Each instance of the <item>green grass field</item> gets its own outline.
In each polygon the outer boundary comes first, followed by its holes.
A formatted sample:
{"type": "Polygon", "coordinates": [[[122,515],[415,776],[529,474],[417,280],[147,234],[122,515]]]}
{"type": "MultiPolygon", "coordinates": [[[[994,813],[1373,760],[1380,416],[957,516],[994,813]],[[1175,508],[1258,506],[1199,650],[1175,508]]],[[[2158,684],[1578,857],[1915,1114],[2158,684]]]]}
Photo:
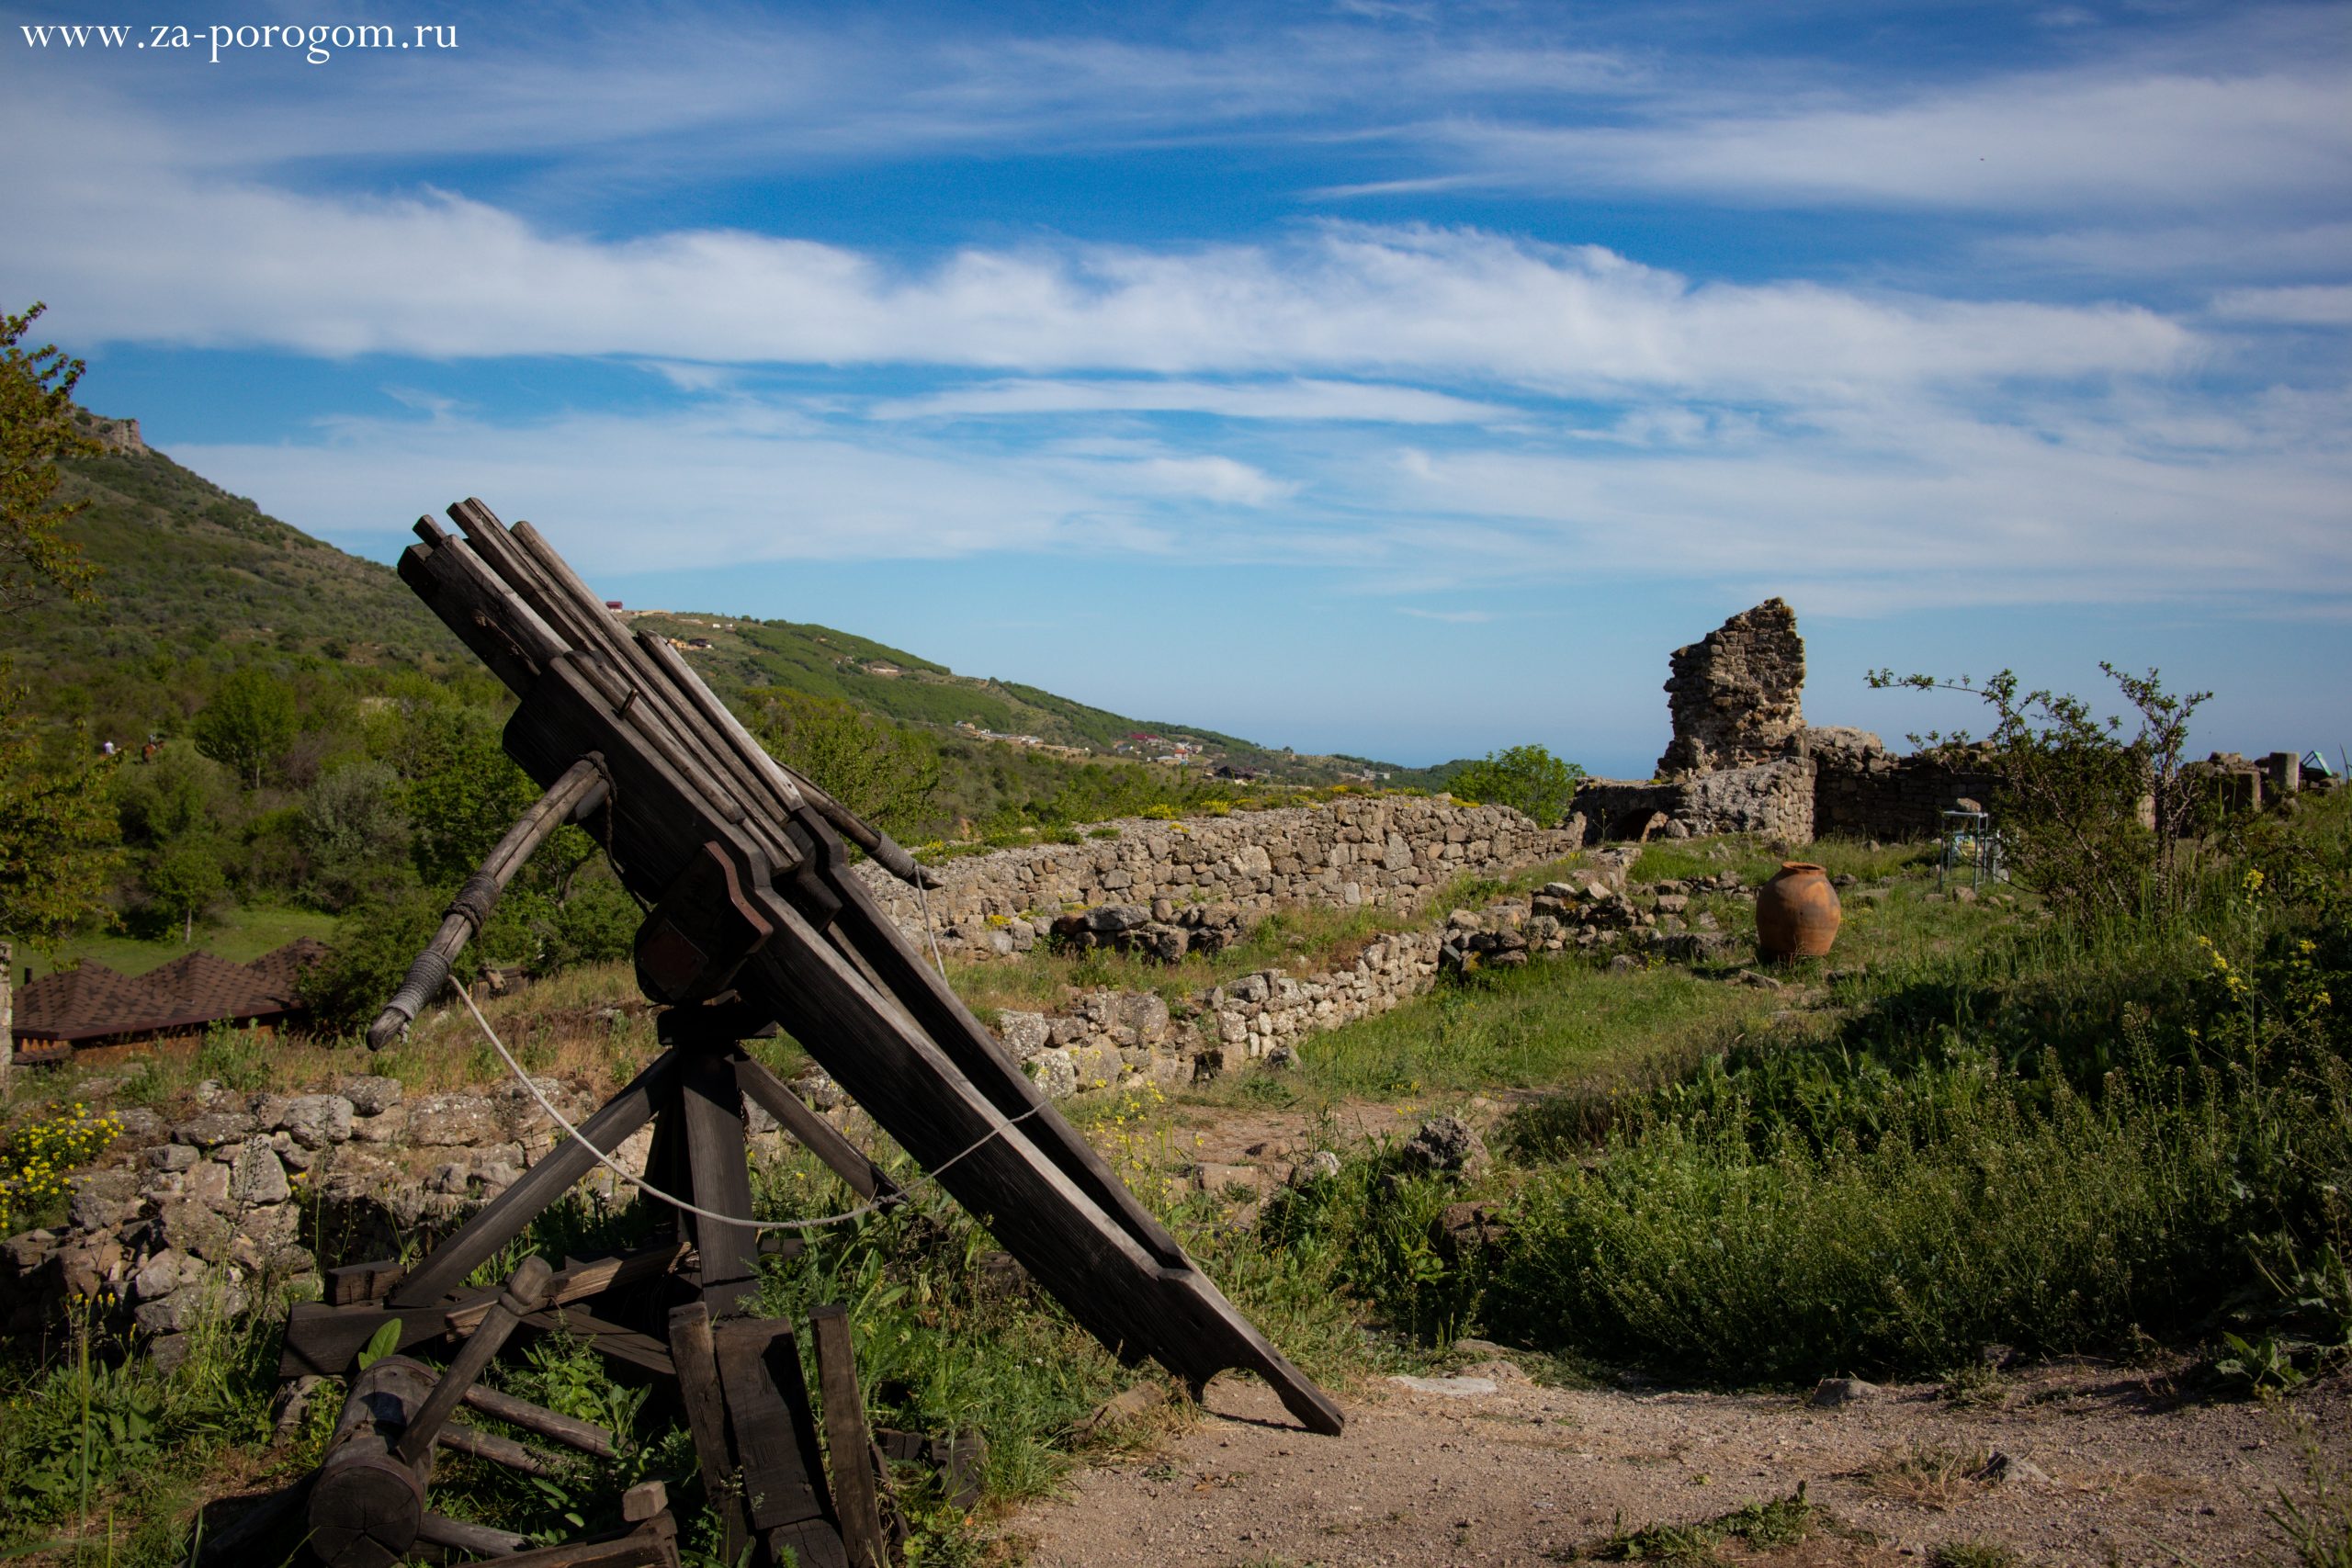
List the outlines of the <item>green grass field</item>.
{"type": "Polygon", "coordinates": [[[337,918],[313,910],[267,907],[234,907],[216,921],[197,926],[190,946],[175,940],[147,941],[122,934],[77,935],[63,944],[55,955],[43,955],[19,943],[17,953],[19,982],[28,970],[35,979],[59,967],[85,961],[99,963],[128,976],[142,975],[192,950],[203,950],[232,962],[245,963],[300,937],[332,938],[337,918]]]}

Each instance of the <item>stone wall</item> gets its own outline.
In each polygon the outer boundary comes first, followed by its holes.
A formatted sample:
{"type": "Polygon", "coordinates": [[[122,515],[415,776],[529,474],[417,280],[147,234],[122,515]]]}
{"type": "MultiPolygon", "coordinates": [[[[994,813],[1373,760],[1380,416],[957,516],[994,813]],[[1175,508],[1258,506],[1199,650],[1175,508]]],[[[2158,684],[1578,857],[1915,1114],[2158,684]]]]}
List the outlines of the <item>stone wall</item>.
{"type": "Polygon", "coordinates": [[[1887,752],[1877,736],[1866,731],[1840,728],[1808,731],[1807,745],[1814,769],[1813,822],[1816,833],[1896,841],[1937,836],[1942,831],[1941,813],[1966,798],[1985,806],[1991,802],[1996,780],[1980,765],[1972,765],[1967,758],[1939,754],[1894,755],[1887,752]]]}
{"type": "MultiPolygon", "coordinates": [[[[1210,929],[1247,925],[1283,906],[1416,908],[1442,885],[1459,874],[1502,875],[1570,853],[1582,843],[1579,829],[1547,829],[1507,807],[1463,807],[1442,797],[1368,796],[1323,804],[1174,822],[1131,818],[1103,825],[1107,837],[1025,846],[944,863],[933,868],[944,886],[928,892],[929,919],[944,954],[955,959],[1027,952],[1067,912],[1106,905],[1133,908],[1150,920],[1181,957],[1180,934],[1204,929],[1204,912],[1216,911],[1210,929]]],[[[899,927],[917,946],[926,945],[925,913],[913,890],[870,863],[858,868],[899,927]]]]}
{"type": "Polygon", "coordinates": [[[1125,1084],[1182,1084],[1260,1062],[1282,1063],[1307,1037],[1386,1010],[1431,988],[1442,970],[1487,961],[1506,965],[1525,962],[1529,953],[1601,944],[1643,923],[1624,894],[1632,852],[1598,852],[1566,882],[1551,884],[1532,897],[1500,899],[1477,911],[1452,910],[1442,927],[1384,935],[1369,941],[1341,966],[1297,976],[1277,970],[1255,972],[1194,992],[1173,1007],[1158,994],[1101,990],[1081,996],[1059,1015],[1012,1010],[999,1015],[997,1033],[1029,1074],[1050,1097],[1125,1084]]]}
{"type": "Polygon", "coordinates": [[[1754,833],[1798,846],[1815,837],[1815,780],[1813,761],[1797,758],[1745,767],[1697,773],[1668,781],[1585,780],[1575,795],[1575,811],[1585,818],[1594,840],[1641,841],[1654,835],[1675,838],[1725,833],[1754,833]]]}
{"type": "Polygon", "coordinates": [[[1804,727],[1801,696],[1804,674],[1804,651],[1792,609],[1777,596],[1730,618],[1701,641],[1674,650],[1667,684],[1674,736],[1657,767],[1660,778],[1747,767],[1792,755],[1804,727]]]}

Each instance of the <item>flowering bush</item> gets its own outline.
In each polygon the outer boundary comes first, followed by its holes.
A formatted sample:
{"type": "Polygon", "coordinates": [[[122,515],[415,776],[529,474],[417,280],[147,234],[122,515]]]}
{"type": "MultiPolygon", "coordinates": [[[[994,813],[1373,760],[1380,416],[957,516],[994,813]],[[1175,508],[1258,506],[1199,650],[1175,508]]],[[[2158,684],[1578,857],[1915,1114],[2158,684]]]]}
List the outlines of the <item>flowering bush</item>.
{"type": "Polygon", "coordinates": [[[122,1130],[120,1120],[111,1112],[93,1116],[83,1102],[58,1106],[17,1131],[0,1155],[0,1234],[13,1234],[23,1223],[55,1207],[67,1196],[67,1174],[101,1154],[122,1130]]]}

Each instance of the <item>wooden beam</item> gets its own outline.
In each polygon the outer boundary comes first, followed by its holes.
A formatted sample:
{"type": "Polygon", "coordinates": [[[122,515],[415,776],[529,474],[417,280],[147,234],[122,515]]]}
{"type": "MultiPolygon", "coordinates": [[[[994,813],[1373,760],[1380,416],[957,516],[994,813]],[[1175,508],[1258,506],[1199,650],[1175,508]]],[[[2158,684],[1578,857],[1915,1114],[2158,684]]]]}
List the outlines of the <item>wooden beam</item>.
{"type": "Polygon", "coordinates": [[[844,1568],[846,1561],[831,1521],[831,1509],[790,1325],[782,1319],[736,1319],[713,1325],[718,1359],[751,1523],[762,1532],[816,1521],[826,1525],[816,1546],[800,1549],[807,1568],[844,1568]]]}
{"type": "Polygon", "coordinates": [[[681,1393],[702,1474],[707,1506],[720,1517],[723,1534],[722,1560],[730,1564],[740,1562],[748,1536],[740,1474],[729,1443],[726,1402],[721,1388],[708,1307],[699,1300],[673,1308],[669,1319],[671,1352],[677,1365],[681,1393]]]}
{"type": "Polygon", "coordinates": [[[522,1319],[524,1325],[541,1332],[563,1334],[586,1340],[592,1349],[643,1374],[671,1379],[678,1375],[672,1355],[663,1342],[626,1325],[600,1318],[579,1305],[545,1309],[522,1319]]]}
{"type": "MultiPolygon", "coordinates": [[[[740,1093],[730,1060],[718,1051],[683,1048],[681,1109],[693,1200],[699,1207],[749,1222],[752,1216],[752,1201],[740,1093]]],[[[758,1233],[747,1224],[732,1224],[701,1216],[688,1216],[695,1235],[702,1297],[717,1317],[733,1310],[757,1288],[758,1233]]]]}
{"type": "Polygon", "coordinates": [[[450,1419],[436,1431],[435,1441],[439,1448],[478,1458],[528,1475],[552,1474],[555,1466],[517,1441],[450,1419]]]}
{"type": "Polygon", "coordinates": [[[598,1425],[548,1409],[534,1403],[476,1383],[465,1391],[465,1404],[483,1414],[596,1458],[611,1459],[616,1456],[614,1434],[598,1425]]]}
{"type": "Polygon", "coordinates": [[[533,1254],[521,1261],[473,1335],[466,1340],[401,1436],[395,1450],[402,1461],[422,1468],[439,1432],[523,1317],[539,1307],[553,1270],[544,1258],[533,1254]]]}
{"type": "Polygon", "coordinates": [[[899,1197],[899,1190],[884,1170],[828,1121],[807,1104],[787,1086],[758,1060],[739,1052],[734,1067],[743,1094],[768,1112],[792,1136],[830,1168],[862,1199],[871,1201],[882,1196],[899,1197]]]}
{"type": "MultiPolygon", "coordinates": [[[[667,1240],[658,1245],[628,1253],[585,1260],[571,1260],[550,1278],[543,1304],[553,1307],[582,1301],[666,1273],[680,1260],[684,1248],[676,1240],[667,1240]]],[[[449,1332],[461,1336],[470,1334],[489,1311],[491,1300],[485,1299],[450,1309],[443,1316],[449,1332]]]]}
{"type": "MultiPolygon", "coordinates": [[[[520,1179],[477,1213],[462,1228],[434,1249],[390,1295],[392,1306],[408,1309],[432,1305],[458,1288],[473,1270],[520,1234],[542,1211],[598,1164],[578,1140],[564,1138],[530,1168],[520,1179]]],[[[608,1155],[650,1118],[659,1097],[669,1089],[677,1068],[673,1054],[663,1052],[580,1127],[581,1135],[599,1152],[608,1155]]]]}
{"type": "Polygon", "coordinates": [[[518,1552],[529,1541],[526,1536],[428,1512],[423,1518],[417,1536],[419,1541],[488,1557],[503,1557],[518,1552]]]}
{"type": "Polygon", "coordinates": [[[836,1512],[852,1568],[891,1568],[876,1487],[872,1445],[857,1379],[850,1323],[843,1306],[824,1303],[812,1308],[811,1318],[836,1512]]]}

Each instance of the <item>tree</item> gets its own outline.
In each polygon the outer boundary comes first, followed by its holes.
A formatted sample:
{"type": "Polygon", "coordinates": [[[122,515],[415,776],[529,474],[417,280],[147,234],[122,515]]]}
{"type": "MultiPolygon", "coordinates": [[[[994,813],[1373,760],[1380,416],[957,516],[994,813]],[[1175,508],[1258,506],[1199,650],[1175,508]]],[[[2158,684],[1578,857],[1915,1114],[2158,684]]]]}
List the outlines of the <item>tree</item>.
{"type": "Polygon", "coordinates": [[[1447,782],[1447,790],[1457,797],[1512,807],[1548,828],[1555,825],[1567,814],[1578,780],[1587,775],[1580,765],[1555,758],[1542,745],[1521,745],[1492,753],[1463,769],[1447,782]]]}
{"type": "Polygon", "coordinates": [[[22,315],[0,314],[0,614],[17,612],[48,590],[62,590],[76,599],[91,599],[96,569],[85,559],[79,547],[62,537],[59,529],[83,504],[51,504],[60,477],[54,462],[57,457],[95,455],[101,447],[78,431],[72,394],[85,368],[83,360],[66,357],[52,343],[28,352],[19,346],[23,335],[46,308],[38,301],[22,315]]]}
{"type": "Polygon", "coordinates": [[[189,834],[170,841],[147,862],[141,872],[151,910],[172,923],[182,925],[184,942],[191,941],[194,919],[208,913],[227,890],[220,847],[206,835],[189,834]]]}
{"type": "MultiPolygon", "coordinates": [[[[2075,918],[2177,909],[2188,895],[2188,868],[2179,850],[2195,805],[2180,773],[2190,718],[2211,692],[2177,695],[2165,692],[2156,671],[2134,677],[2104,661],[2100,665],[2139,716],[2138,728],[2127,738],[2120,716],[2099,718],[2086,700],[2041,689],[2019,695],[2018,679],[2007,669],[1981,684],[1880,670],[1867,677],[1871,687],[1956,692],[1977,697],[1996,715],[1985,762],[1999,783],[1994,802],[2010,874],[2075,918]]],[[[1915,746],[1957,750],[1973,744],[1966,731],[1908,737],[1915,746]]]]}
{"type": "Polygon", "coordinates": [[[119,860],[117,818],[109,786],[115,762],[93,757],[84,737],[69,760],[45,759],[40,736],[22,708],[23,688],[6,682],[0,670],[0,964],[6,962],[6,939],[26,939],[51,945],[94,910],[101,908],[119,860]]]}
{"type": "Polygon", "coordinates": [[[924,739],[866,713],[846,702],[779,688],[761,688],[747,694],[754,705],[750,728],[772,755],[820,785],[856,815],[894,835],[910,834],[921,826],[941,776],[939,754],[924,739]]]}
{"type": "Polygon", "coordinates": [[[199,751],[248,780],[249,787],[259,788],[265,765],[280,756],[292,739],[298,724],[294,696],[287,686],[263,670],[250,666],[227,676],[194,719],[193,732],[199,751]]]}

